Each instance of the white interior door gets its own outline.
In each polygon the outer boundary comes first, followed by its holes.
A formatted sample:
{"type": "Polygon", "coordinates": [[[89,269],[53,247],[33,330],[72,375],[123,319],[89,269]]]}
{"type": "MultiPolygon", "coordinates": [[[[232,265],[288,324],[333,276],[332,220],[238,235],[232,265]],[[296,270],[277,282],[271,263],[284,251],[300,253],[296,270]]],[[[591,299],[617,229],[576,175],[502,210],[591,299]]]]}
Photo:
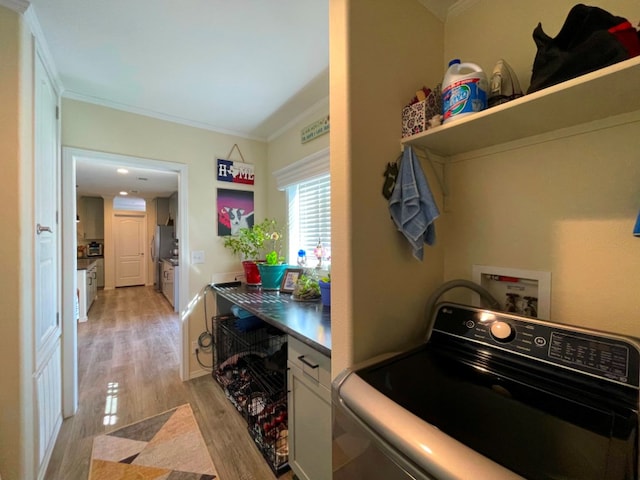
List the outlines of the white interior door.
{"type": "Polygon", "coordinates": [[[146,216],[134,214],[116,214],[114,223],[115,257],[115,286],[118,287],[140,285],[146,285],[146,280],[145,252],[146,244],[146,216]]]}
{"type": "Polygon", "coordinates": [[[61,359],[60,295],[58,277],[59,236],[57,216],[59,176],[58,171],[58,147],[57,95],[40,57],[36,54],[35,64],[34,99],[34,182],[35,222],[34,228],[35,246],[34,330],[34,357],[33,386],[36,398],[37,451],[34,459],[40,478],[46,467],[62,421],[62,382],[61,359]]]}

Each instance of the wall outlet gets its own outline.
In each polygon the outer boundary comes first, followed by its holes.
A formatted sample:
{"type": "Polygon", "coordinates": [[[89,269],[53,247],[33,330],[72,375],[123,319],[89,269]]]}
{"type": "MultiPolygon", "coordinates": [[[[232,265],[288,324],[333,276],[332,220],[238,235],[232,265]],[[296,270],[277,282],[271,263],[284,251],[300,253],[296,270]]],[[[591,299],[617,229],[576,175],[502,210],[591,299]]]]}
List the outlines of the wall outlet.
{"type": "Polygon", "coordinates": [[[191,346],[191,351],[193,355],[195,355],[197,350],[198,350],[199,346],[197,341],[192,341],[191,346]]]}

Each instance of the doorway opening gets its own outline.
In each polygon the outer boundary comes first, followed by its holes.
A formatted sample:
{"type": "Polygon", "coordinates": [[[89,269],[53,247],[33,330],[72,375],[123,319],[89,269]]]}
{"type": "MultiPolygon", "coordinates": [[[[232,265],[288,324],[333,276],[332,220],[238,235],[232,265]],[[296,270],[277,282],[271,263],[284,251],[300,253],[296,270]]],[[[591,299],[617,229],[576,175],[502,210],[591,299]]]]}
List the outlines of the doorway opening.
{"type": "MultiPolygon", "coordinates": [[[[76,191],[77,187],[76,164],[88,162],[97,168],[113,170],[121,168],[143,169],[177,175],[177,205],[175,229],[176,237],[180,238],[179,247],[179,255],[183,268],[179,269],[179,280],[181,287],[178,295],[176,309],[179,313],[186,307],[189,288],[188,281],[189,261],[186,249],[189,245],[188,232],[187,184],[188,166],[180,163],[148,159],[68,147],[63,147],[62,164],[62,207],[61,226],[63,242],[62,249],[62,312],[63,352],[62,356],[63,388],[63,412],[65,418],[75,414],[78,404],[77,326],[75,316],[75,303],[76,281],[75,260],[77,255],[76,206],[76,191]]],[[[180,341],[178,347],[180,354],[180,376],[182,380],[188,379],[188,324],[181,321],[180,341]]],[[[98,183],[102,177],[98,170],[96,174],[91,176],[98,183]]]]}

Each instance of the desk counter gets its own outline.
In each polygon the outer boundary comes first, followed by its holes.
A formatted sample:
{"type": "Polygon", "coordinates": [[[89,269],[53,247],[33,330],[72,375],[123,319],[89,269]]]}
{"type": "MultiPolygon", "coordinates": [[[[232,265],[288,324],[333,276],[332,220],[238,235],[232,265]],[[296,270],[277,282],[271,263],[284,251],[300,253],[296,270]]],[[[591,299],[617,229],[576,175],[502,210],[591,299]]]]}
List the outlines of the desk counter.
{"type": "Polygon", "coordinates": [[[259,287],[230,284],[219,284],[212,286],[217,295],[218,313],[230,313],[231,303],[236,305],[313,348],[326,356],[331,356],[331,333],[330,308],[323,307],[319,300],[312,302],[299,302],[294,300],[291,294],[263,290],[259,287]]]}

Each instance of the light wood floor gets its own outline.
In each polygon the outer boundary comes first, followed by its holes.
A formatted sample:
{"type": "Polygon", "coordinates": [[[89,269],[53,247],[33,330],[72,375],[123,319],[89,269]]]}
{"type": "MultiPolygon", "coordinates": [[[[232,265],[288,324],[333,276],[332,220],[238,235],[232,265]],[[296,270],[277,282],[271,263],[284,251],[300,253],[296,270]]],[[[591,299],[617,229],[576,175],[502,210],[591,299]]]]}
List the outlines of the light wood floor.
{"type": "MultiPolygon", "coordinates": [[[[179,379],[179,320],[164,297],[150,287],[129,287],[99,292],[98,298],[90,309],[88,322],[78,324],[79,407],[76,415],[64,421],[50,461],[45,480],[87,480],[93,437],[165,411],[185,403],[190,403],[218,472],[220,480],[271,480],[275,477],[248,434],[246,424],[210,375],[184,382],[179,379]],[[105,411],[108,396],[115,396],[118,407],[105,411]]],[[[280,479],[293,479],[293,473],[287,472],[280,479]]],[[[209,358],[202,358],[203,362],[210,363],[209,358]]]]}

